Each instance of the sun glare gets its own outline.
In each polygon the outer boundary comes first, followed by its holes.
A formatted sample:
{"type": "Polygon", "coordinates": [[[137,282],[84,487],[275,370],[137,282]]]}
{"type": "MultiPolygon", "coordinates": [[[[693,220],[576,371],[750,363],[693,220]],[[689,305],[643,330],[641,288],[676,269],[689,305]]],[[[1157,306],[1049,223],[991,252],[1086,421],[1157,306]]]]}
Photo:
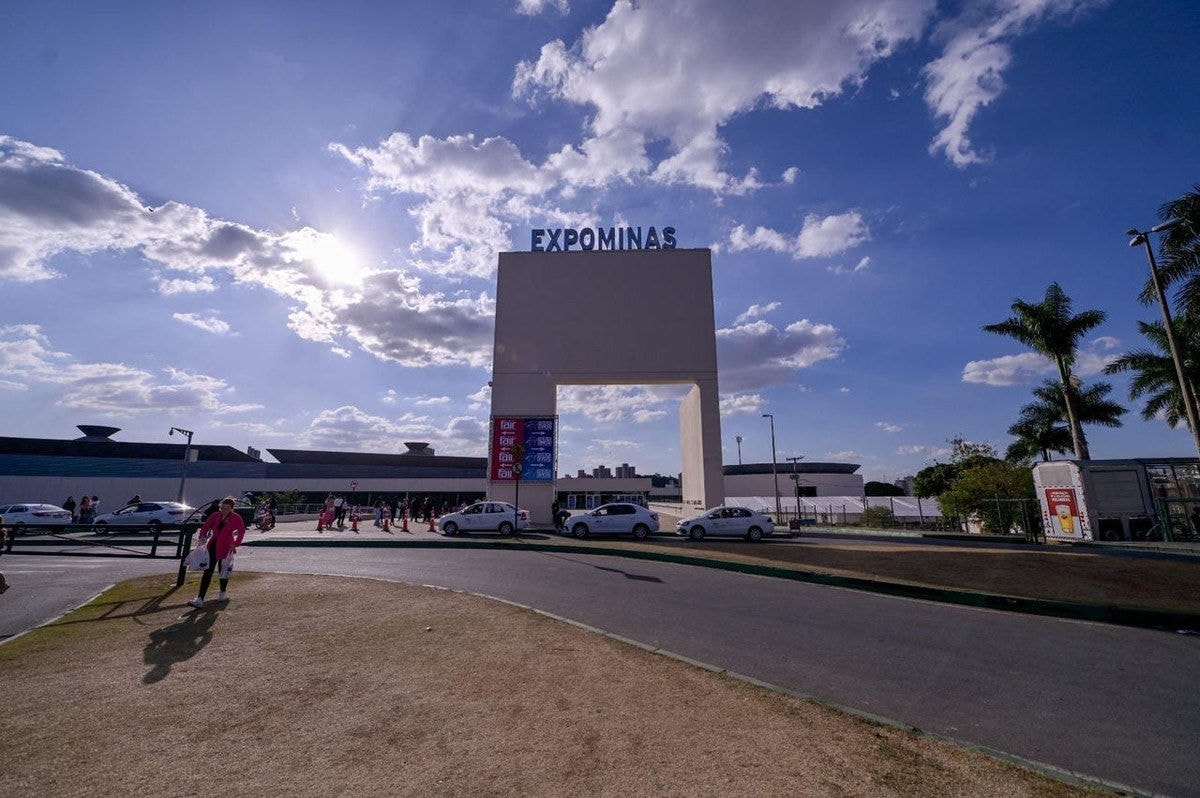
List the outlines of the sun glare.
{"type": "Polygon", "coordinates": [[[311,264],[316,274],[333,283],[347,285],[360,283],[365,275],[366,269],[360,256],[355,249],[332,235],[310,231],[308,235],[298,237],[291,242],[295,250],[297,259],[311,264]]]}

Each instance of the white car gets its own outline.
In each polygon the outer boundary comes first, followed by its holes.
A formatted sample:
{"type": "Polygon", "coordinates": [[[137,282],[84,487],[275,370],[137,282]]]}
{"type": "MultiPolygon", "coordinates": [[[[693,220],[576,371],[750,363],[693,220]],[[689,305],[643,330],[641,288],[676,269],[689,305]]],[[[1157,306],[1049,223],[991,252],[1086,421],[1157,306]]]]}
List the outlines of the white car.
{"type": "MultiPolygon", "coordinates": [[[[113,512],[97,515],[93,522],[96,527],[117,526],[146,526],[152,531],[157,531],[165,526],[180,526],[194,508],[182,503],[166,501],[142,502],[125,506],[113,512]]],[[[97,529],[97,534],[104,534],[107,530],[97,529]]]]}
{"type": "Polygon", "coordinates": [[[0,505],[0,514],[3,518],[4,525],[18,535],[28,526],[59,525],[70,524],[72,520],[72,514],[61,507],[54,505],[38,503],[14,503],[16,504],[0,505]]]}
{"type": "Polygon", "coordinates": [[[577,538],[584,538],[592,534],[631,534],[638,539],[645,539],[648,535],[659,531],[659,520],[658,515],[638,505],[630,503],[610,503],[598,507],[588,512],[571,516],[564,521],[565,528],[577,538]]]}
{"type": "Polygon", "coordinates": [[[512,504],[496,501],[482,501],[470,505],[459,511],[447,514],[437,519],[437,529],[446,536],[453,536],[463,532],[497,532],[502,536],[512,535],[514,529],[521,530],[528,528],[529,516],[528,511],[514,508],[512,504]]]}
{"type": "Polygon", "coordinates": [[[734,536],[743,537],[751,541],[758,541],[774,532],[774,525],[771,518],[760,512],[756,512],[744,507],[722,506],[707,510],[703,515],[681,520],[676,525],[676,532],[693,540],[701,540],[708,536],[734,536]]]}

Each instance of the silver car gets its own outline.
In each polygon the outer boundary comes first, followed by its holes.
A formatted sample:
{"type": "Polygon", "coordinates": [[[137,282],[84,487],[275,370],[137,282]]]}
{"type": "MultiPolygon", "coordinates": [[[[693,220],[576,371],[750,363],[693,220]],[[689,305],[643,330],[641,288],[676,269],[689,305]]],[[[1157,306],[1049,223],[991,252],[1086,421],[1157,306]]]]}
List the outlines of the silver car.
{"type": "Polygon", "coordinates": [[[701,540],[708,536],[737,536],[752,541],[758,541],[774,532],[774,525],[772,519],[763,513],[753,511],[745,507],[721,506],[706,511],[703,515],[681,520],[676,525],[676,532],[693,540],[701,540]]]}
{"type": "Polygon", "coordinates": [[[437,529],[447,536],[453,536],[463,532],[474,532],[478,531],[497,532],[502,536],[511,535],[515,529],[519,530],[527,528],[529,516],[527,510],[517,509],[507,502],[491,501],[481,501],[468,506],[462,510],[442,516],[437,521],[437,529]]]}
{"type": "Polygon", "coordinates": [[[565,528],[577,538],[584,538],[592,534],[631,534],[638,539],[645,539],[648,535],[659,531],[659,519],[657,514],[633,503],[610,503],[598,507],[588,512],[571,516],[565,520],[565,528]]]}

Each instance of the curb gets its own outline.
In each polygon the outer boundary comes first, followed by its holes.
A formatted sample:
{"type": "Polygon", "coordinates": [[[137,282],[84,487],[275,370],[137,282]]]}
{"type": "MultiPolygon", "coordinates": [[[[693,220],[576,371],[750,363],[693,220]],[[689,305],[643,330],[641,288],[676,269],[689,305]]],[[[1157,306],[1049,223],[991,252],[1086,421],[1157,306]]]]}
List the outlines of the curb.
{"type": "Polygon", "coordinates": [[[614,547],[529,543],[516,539],[510,542],[482,541],[437,541],[275,540],[246,541],[245,546],[380,548],[460,548],[557,552],[622,557],[701,567],[849,589],[886,595],[987,609],[1182,633],[1200,634],[1200,613],[1180,612],[1029,598],[935,587],[832,574],[823,572],[722,560],[718,559],[614,547]]]}

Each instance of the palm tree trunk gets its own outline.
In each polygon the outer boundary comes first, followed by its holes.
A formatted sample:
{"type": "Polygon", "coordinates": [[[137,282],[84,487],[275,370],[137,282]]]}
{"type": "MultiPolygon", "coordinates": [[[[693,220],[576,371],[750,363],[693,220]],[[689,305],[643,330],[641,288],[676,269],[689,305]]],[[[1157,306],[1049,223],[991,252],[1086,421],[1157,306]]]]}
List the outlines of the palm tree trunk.
{"type": "Polygon", "coordinates": [[[1075,390],[1070,381],[1070,374],[1064,361],[1056,357],[1068,419],[1068,423],[1072,438],[1073,447],[1078,460],[1090,460],[1090,452],[1080,423],[1078,419],[1078,413],[1075,390]]]}

